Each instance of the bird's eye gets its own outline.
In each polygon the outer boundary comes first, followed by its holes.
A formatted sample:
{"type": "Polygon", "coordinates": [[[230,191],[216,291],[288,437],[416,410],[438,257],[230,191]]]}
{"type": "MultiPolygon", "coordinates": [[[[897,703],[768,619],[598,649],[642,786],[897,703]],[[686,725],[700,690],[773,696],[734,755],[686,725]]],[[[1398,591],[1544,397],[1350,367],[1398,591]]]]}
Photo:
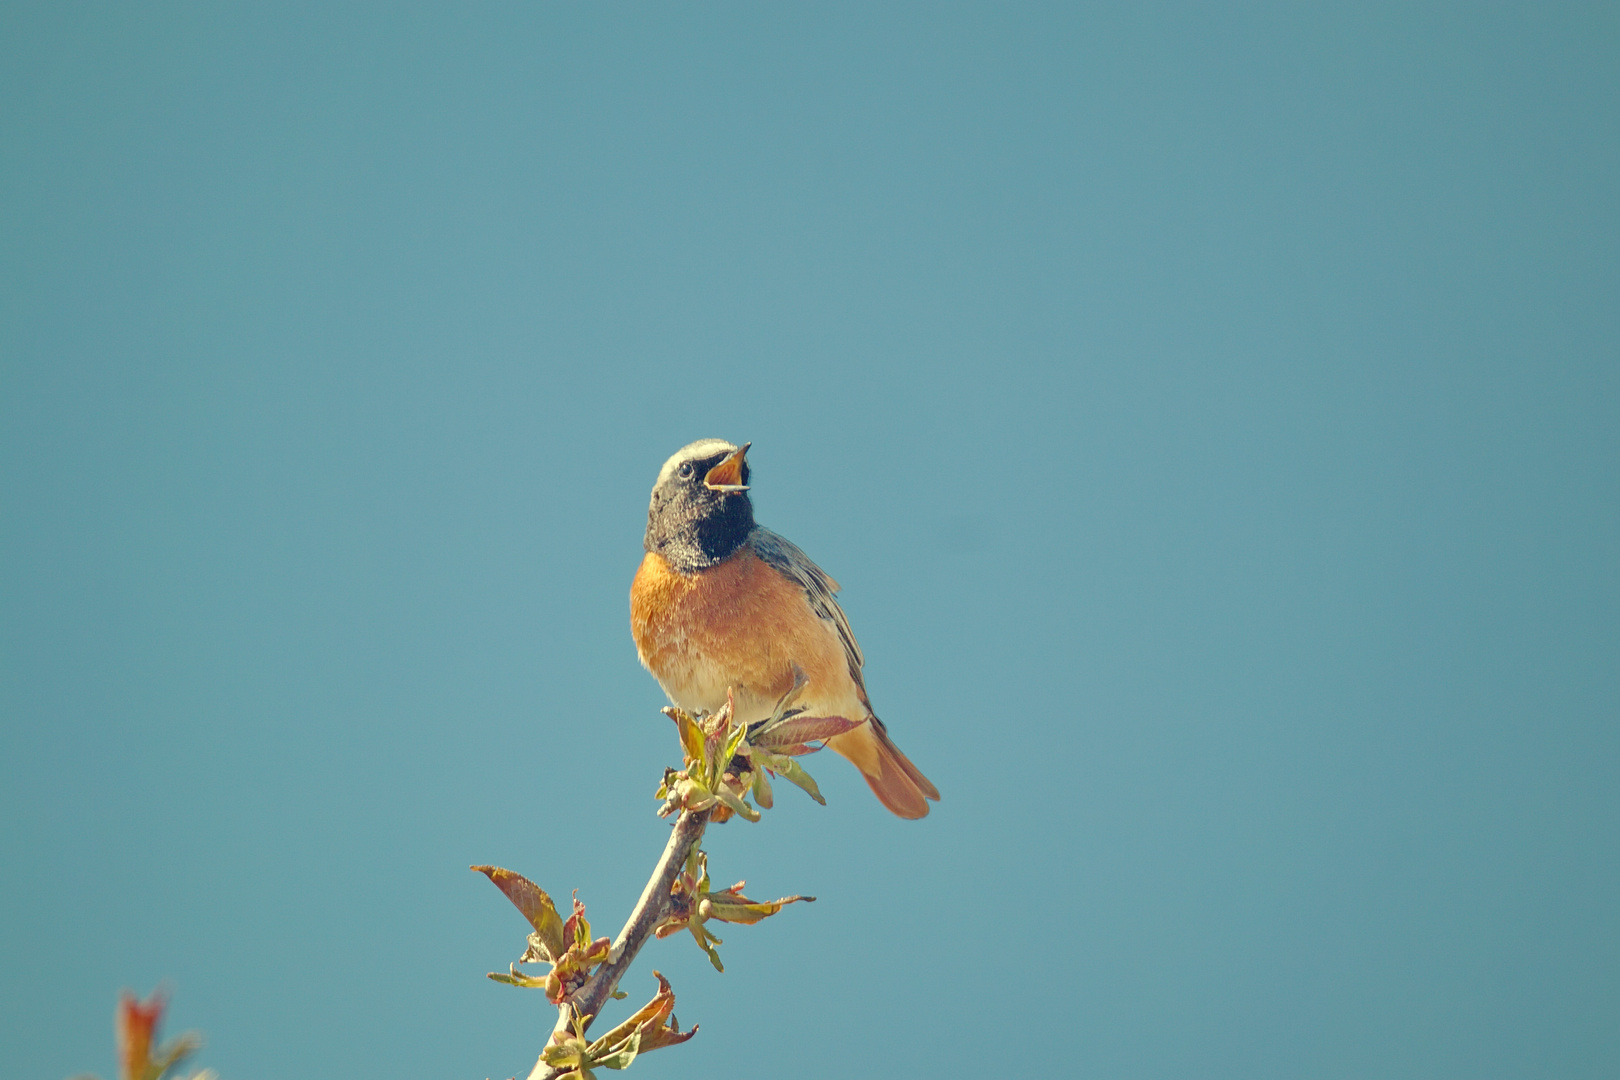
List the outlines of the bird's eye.
{"type": "Polygon", "coordinates": [[[690,478],[693,474],[694,470],[693,466],[689,461],[681,465],[678,471],[680,476],[684,478],[690,478]]]}

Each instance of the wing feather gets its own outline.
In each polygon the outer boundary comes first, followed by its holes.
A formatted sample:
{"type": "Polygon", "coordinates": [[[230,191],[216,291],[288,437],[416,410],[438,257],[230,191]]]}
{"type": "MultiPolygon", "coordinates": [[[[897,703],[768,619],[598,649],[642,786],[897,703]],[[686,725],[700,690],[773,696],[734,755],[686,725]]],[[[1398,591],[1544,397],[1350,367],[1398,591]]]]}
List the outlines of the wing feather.
{"type": "Polygon", "coordinates": [[[756,526],[747,540],[759,558],[800,585],[804,590],[812,609],[819,617],[832,625],[842,642],[850,673],[865,700],[865,691],[861,674],[864,658],[845,614],[834,598],[840,587],[838,583],[817,566],[801,549],[783,537],[761,526],[756,526]]]}

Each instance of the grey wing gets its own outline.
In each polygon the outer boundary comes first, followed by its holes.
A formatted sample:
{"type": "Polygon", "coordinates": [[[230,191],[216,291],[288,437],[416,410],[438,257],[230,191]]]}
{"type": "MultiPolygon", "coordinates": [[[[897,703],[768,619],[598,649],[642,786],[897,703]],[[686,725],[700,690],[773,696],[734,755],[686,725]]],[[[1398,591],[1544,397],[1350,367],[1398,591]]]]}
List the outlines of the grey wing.
{"type": "Polygon", "coordinates": [[[749,537],[749,543],[761,559],[802,586],[812,608],[819,617],[832,624],[841,639],[851,675],[865,701],[865,692],[861,672],[864,658],[846,616],[833,597],[840,587],[796,545],[768,529],[757,525],[749,537]]]}

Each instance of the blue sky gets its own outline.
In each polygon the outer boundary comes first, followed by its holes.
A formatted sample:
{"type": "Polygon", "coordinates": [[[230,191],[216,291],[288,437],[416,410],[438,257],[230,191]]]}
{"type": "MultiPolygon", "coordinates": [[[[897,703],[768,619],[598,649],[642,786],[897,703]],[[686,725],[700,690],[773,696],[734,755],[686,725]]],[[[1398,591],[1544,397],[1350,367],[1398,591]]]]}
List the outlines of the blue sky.
{"type": "Polygon", "coordinates": [[[663,844],[652,791],[678,746],[628,637],[627,604],[651,482],[667,454],[696,437],[752,440],[757,513],[842,581],[877,710],[945,798],[923,823],[891,819],[841,760],[812,759],[827,808],[784,789],[763,823],[718,827],[707,842],[718,880],[821,899],[725,936],[723,976],[685,939],[652,945],[626,986],[639,997],[665,972],[698,1039],[635,1064],[636,1075],[1218,1077],[1610,1077],[1620,1065],[1619,775],[1620,161],[1616,12],[1594,6],[590,5],[96,8],[9,4],[0,15],[0,978],[7,1072],[42,1079],[112,1069],[111,1010],[120,986],[173,988],[172,1028],[201,1027],[222,1076],[512,1076],[532,1064],[552,1015],[538,996],[484,980],[522,949],[523,922],[468,863],[509,865],[616,928],[663,844]]]}

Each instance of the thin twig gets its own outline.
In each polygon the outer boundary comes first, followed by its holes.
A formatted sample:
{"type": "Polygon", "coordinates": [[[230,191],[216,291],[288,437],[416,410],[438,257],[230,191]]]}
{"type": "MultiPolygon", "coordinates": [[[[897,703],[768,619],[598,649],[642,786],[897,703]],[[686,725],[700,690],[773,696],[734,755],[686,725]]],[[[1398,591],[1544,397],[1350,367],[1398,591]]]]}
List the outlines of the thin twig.
{"type": "MultiPolygon", "coordinates": [[[[595,973],[578,992],[560,1006],[555,1031],[572,1031],[572,1015],[597,1016],[651,934],[667,912],[671,885],[684,866],[688,855],[701,839],[709,819],[710,810],[681,812],[665,849],[638,901],[613,944],[609,962],[595,973]]],[[[553,1080],[568,1070],[546,1068],[539,1061],[528,1080],[553,1080]]]]}

